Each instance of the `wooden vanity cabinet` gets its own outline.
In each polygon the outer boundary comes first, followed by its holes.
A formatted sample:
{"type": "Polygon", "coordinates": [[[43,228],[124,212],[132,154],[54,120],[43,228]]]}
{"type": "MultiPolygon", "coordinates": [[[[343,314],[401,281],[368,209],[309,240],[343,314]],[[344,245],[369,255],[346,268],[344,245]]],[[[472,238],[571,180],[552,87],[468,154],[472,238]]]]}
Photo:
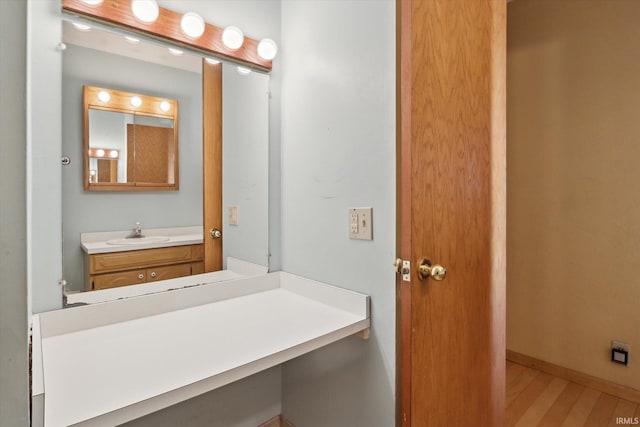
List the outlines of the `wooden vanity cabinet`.
{"type": "Polygon", "coordinates": [[[187,276],[204,272],[204,250],[202,244],[190,245],[128,251],[93,254],[85,254],[85,290],[97,290],[151,282],[155,281],[187,276]]]}

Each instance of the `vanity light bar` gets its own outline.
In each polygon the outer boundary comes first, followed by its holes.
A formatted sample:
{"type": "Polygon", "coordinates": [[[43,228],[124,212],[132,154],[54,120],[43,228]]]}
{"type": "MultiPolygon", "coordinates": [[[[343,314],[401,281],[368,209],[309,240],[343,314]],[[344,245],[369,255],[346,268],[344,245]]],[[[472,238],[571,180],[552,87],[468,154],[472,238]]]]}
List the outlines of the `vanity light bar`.
{"type": "Polygon", "coordinates": [[[91,158],[119,159],[119,152],[117,149],[97,148],[89,148],[88,153],[91,158]]]}
{"type": "MultiPolygon", "coordinates": [[[[62,0],[63,11],[74,14],[83,16],[93,20],[126,28],[136,32],[146,34],[197,50],[209,55],[213,55],[229,59],[254,69],[265,71],[270,71],[272,67],[272,60],[277,52],[277,47],[271,39],[263,39],[260,43],[256,40],[244,36],[237,27],[228,27],[224,29],[202,21],[200,26],[200,16],[192,12],[183,15],[165,8],[158,7],[158,15],[155,20],[146,22],[136,17],[131,8],[131,0],[105,0],[101,3],[93,5],[81,0],[62,0]]],[[[142,4],[146,0],[138,0],[142,4]]]]}
{"type": "Polygon", "coordinates": [[[91,108],[104,109],[116,109],[125,112],[138,112],[160,117],[174,118],[172,111],[177,111],[177,101],[174,100],[115,90],[90,86],[84,86],[84,92],[85,100],[91,108]]]}

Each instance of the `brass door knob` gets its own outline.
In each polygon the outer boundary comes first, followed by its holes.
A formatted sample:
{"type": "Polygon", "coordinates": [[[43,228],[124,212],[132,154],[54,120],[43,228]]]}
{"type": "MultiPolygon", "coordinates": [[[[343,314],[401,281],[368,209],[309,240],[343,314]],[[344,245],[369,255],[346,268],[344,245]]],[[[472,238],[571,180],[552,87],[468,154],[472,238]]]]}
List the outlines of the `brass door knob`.
{"type": "Polygon", "coordinates": [[[219,229],[215,228],[212,228],[209,233],[210,238],[213,239],[217,239],[221,238],[222,234],[222,233],[219,229]]]}
{"type": "Polygon", "coordinates": [[[437,281],[443,280],[446,276],[447,272],[446,268],[438,264],[432,265],[430,261],[423,258],[420,262],[418,268],[418,276],[420,280],[424,280],[430,277],[437,281]]]}

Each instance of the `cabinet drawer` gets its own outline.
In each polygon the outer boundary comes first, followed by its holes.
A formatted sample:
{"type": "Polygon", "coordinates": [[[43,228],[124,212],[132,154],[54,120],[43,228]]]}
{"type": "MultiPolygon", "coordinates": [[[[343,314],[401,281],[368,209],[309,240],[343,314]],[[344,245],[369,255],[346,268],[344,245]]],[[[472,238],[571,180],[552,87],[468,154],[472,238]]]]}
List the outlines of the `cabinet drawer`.
{"type": "Polygon", "coordinates": [[[147,281],[149,282],[169,279],[187,276],[191,275],[191,266],[188,262],[187,264],[173,265],[172,266],[156,267],[147,269],[147,281]]]}
{"type": "Polygon", "coordinates": [[[191,265],[191,274],[193,275],[197,274],[201,274],[205,272],[204,263],[205,262],[193,262],[191,265]]]}
{"type": "Polygon", "coordinates": [[[123,270],[145,268],[151,265],[164,265],[190,261],[192,257],[192,246],[189,245],[185,246],[177,246],[171,247],[119,252],[91,255],[90,270],[90,274],[123,270]]]}
{"type": "Polygon", "coordinates": [[[192,248],[192,259],[195,260],[199,260],[204,259],[204,244],[201,244],[197,245],[193,245],[192,248]]]}
{"type": "Polygon", "coordinates": [[[143,269],[144,270],[135,270],[131,271],[97,275],[90,278],[93,290],[105,289],[136,284],[146,283],[147,279],[147,271],[143,269]]]}

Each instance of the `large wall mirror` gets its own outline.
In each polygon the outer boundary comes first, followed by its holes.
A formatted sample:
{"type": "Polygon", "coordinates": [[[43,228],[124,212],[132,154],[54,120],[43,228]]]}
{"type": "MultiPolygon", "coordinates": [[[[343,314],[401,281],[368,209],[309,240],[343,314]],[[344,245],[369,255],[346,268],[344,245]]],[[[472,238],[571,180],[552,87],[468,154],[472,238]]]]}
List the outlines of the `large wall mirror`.
{"type": "MultiPolygon", "coordinates": [[[[67,49],[63,52],[62,111],[62,155],[70,158],[70,163],[62,167],[62,206],[63,272],[68,292],[85,290],[84,257],[80,237],[82,233],[121,231],[131,230],[138,221],[143,230],[185,227],[203,229],[203,119],[202,56],[184,49],[178,50],[157,41],[95,24],[89,30],[66,19],[63,23],[63,39],[67,49]],[[92,135],[87,135],[87,147],[84,142],[83,124],[84,116],[83,87],[94,87],[98,97],[102,90],[108,90],[112,99],[122,96],[151,96],[158,102],[174,102],[179,114],[172,119],[159,113],[140,115],[130,111],[120,111],[118,116],[104,108],[87,108],[88,133],[118,132],[120,142],[125,140],[126,126],[134,136],[138,125],[153,127],[167,138],[174,134],[173,145],[166,140],[167,154],[157,161],[163,165],[157,168],[173,191],[145,191],[144,185],[158,186],[159,178],[139,177],[143,172],[131,168],[125,158],[152,156],[138,152],[137,137],[135,150],[123,142],[117,147],[107,142],[94,142],[92,135]],[[125,127],[99,129],[117,121],[125,127]],[[125,191],[86,191],[108,188],[125,188],[125,191]]],[[[269,75],[256,72],[239,72],[236,64],[224,63],[222,67],[222,232],[223,260],[229,257],[268,267],[269,253],[268,230],[268,167],[269,75]],[[229,208],[234,208],[235,220],[230,222],[229,208]]]]}
{"type": "Polygon", "coordinates": [[[178,104],[176,100],[86,85],[83,89],[84,188],[91,191],[129,191],[178,190],[178,104]]]}

